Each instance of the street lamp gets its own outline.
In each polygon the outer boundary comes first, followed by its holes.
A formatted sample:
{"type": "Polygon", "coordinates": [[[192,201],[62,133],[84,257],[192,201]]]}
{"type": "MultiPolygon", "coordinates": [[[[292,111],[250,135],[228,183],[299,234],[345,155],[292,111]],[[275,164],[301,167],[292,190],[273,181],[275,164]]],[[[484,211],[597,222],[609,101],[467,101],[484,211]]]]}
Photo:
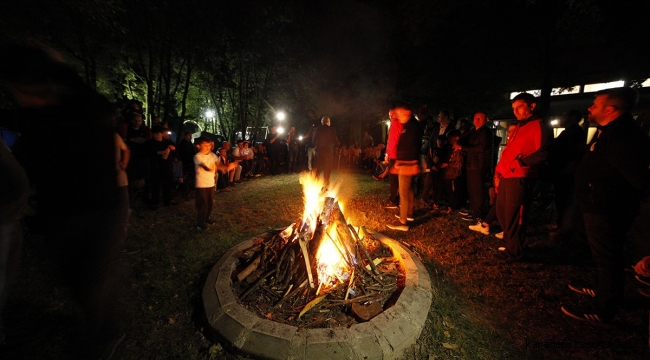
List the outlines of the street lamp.
{"type": "Polygon", "coordinates": [[[278,134],[283,134],[284,132],[284,128],[280,126],[276,128],[276,130],[278,134]]]}
{"type": "Polygon", "coordinates": [[[213,133],[216,133],[216,125],[214,119],[215,112],[209,109],[207,110],[206,111],[204,115],[205,115],[206,119],[211,119],[213,124],[213,133]]]}
{"type": "Polygon", "coordinates": [[[276,118],[278,121],[282,121],[286,118],[286,114],[282,111],[278,111],[276,114],[276,118]]]}

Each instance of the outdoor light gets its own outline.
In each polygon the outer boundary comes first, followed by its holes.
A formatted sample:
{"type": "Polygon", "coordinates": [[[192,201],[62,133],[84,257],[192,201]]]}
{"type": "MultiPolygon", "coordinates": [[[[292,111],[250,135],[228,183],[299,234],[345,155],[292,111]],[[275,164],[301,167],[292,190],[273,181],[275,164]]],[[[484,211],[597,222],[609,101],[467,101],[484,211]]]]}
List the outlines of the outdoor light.
{"type": "Polygon", "coordinates": [[[551,125],[553,126],[557,126],[559,123],[560,122],[556,119],[555,119],[551,121],[551,125]]]}
{"type": "Polygon", "coordinates": [[[277,133],[279,134],[283,134],[284,132],[284,128],[282,127],[277,127],[277,133]]]}
{"type": "Polygon", "coordinates": [[[170,135],[173,133],[171,131],[167,131],[167,134],[170,135]]]}
{"type": "Polygon", "coordinates": [[[280,111],[276,113],[276,116],[277,120],[282,121],[285,119],[286,115],[284,112],[280,111]]]}
{"type": "Polygon", "coordinates": [[[299,141],[302,141],[303,140],[303,136],[299,136],[298,140],[299,138],[299,141]]]}
{"type": "Polygon", "coordinates": [[[498,127],[500,125],[500,121],[496,120],[493,122],[495,127],[498,127]]]}
{"type": "Polygon", "coordinates": [[[214,116],[214,112],[211,110],[207,110],[205,113],[206,118],[212,118],[214,116]]]}
{"type": "Polygon", "coordinates": [[[391,121],[390,120],[386,120],[386,122],[385,122],[388,129],[390,129],[391,123],[391,121]]]}

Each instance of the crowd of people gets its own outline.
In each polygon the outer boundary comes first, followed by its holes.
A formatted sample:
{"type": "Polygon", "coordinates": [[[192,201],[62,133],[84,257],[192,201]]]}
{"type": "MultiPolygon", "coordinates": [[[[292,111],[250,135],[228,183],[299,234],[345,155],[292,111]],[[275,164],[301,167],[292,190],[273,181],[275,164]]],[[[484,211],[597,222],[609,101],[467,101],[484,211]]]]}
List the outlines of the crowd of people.
{"type": "MultiPolygon", "coordinates": [[[[125,245],[130,197],[141,196],[153,212],[161,206],[174,206],[174,187],[183,193],[194,192],[198,230],[205,230],[214,222],[211,217],[215,191],[229,191],[240,182],[260,176],[278,174],[284,161],[290,174],[300,169],[300,154],[304,151],[307,168],[328,187],[333,166],[359,166],[375,174],[377,180],[387,177],[391,187],[387,208],[400,209],[387,228],[407,232],[416,220],[414,210],[417,199],[428,204],[432,210],[450,215],[457,212],[472,224],[469,229],[490,235],[492,226],[500,226],[503,244],[497,251],[506,263],[525,260],[524,244],[532,198],[541,176],[553,182],[558,212],[557,239],[568,236],[579,227],[584,229],[598,269],[597,287],[569,286],[574,291],[594,298],[593,309],[563,307],[562,312],[576,319],[599,322],[612,320],[622,299],[625,262],[623,252],[627,232],[646,204],[650,191],[650,140],[631,116],[637,94],[630,88],[611,89],[598,92],[587,118],[598,125],[596,134],[587,145],[584,131],[579,125],[581,112],[567,113],[564,132],[554,140],[545,121],[535,113],[537,98],[523,92],[511,101],[516,122],[508,127],[508,143],[498,155],[500,140],[489,126],[487,113],[478,110],[471,119],[452,123],[449,111],[440,111],[436,121],[420,115],[418,121],[407,104],[400,104],[389,110],[390,128],[386,145],[377,142],[366,132],[360,144],[341,145],[330,118],[326,116],[306,134],[302,147],[294,127],[282,138],[274,126],[263,143],[255,144],[240,139],[233,148],[229,142],[216,143],[208,137],[194,138],[186,132],[176,145],[170,140],[168,124],[155,120],[150,128],[145,125],[141,103],[133,100],[119,115],[105,98],[86,86],[74,70],[40,50],[20,46],[7,49],[0,77],[17,103],[20,137],[11,151],[0,141],[0,311],[15,267],[22,238],[21,221],[31,187],[37,189],[39,213],[47,230],[47,237],[72,291],[84,311],[85,329],[77,347],[79,358],[94,357],[98,348],[106,359],[125,336],[114,313],[118,255],[125,245]],[[55,142],[51,139],[75,139],[55,142]]],[[[642,276],[650,275],[650,253],[642,253],[634,269],[642,276]]]]}
{"type": "MultiPolygon", "coordinates": [[[[507,126],[507,143],[499,155],[496,149],[500,140],[487,125],[487,113],[479,111],[474,114],[472,128],[459,121],[456,127],[450,126],[449,112],[441,111],[436,122],[416,119],[409,106],[400,103],[389,111],[391,123],[386,150],[386,171],[374,179],[379,180],[387,174],[390,182],[390,193],[386,209],[400,209],[396,220],[387,222],[387,228],[408,232],[414,219],[414,201],[416,197],[441,214],[458,213],[463,220],[474,222],[468,229],[489,235],[494,225],[502,230],[494,235],[503,242],[496,250],[499,257],[507,264],[526,260],[525,241],[533,199],[541,192],[554,192],[557,211],[557,229],[549,235],[559,242],[580,232],[586,236],[597,266],[598,279],[594,288],[568,284],[570,290],[593,298],[592,307],[566,305],[561,308],[563,313],[575,319],[591,322],[606,322],[613,319],[622,301],[625,279],[626,258],[624,252],[629,230],[634,222],[648,222],[650,200],[650,137],[631,116],[639,95],[631,87],[599,90],[584,122],[597,124],[596,133],[587,145],[585,130],[580,125],[582,113],[574,110],[566,113],[560,125],[566,129],[554,139],[549,125],[536,112],[537,100],[532,94],[522,93],[514,97],[511,103],[516,122],[507,126]]],[[[633,254],[636,272],[645,277],[650,266],[649,234],[644,233],[633,254]]]]}

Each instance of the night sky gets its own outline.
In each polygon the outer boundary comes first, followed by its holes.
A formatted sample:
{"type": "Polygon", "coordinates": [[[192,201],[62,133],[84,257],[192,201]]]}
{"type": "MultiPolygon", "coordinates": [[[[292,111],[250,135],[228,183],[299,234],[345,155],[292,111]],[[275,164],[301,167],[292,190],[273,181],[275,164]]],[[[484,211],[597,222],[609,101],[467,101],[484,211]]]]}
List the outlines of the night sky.
{"type": "MultiPolygon", "coordinates": [[[[647,57],[650,34],[646,25],[650,5],[649,1],[561,0],[540,1],[500,0],[481,2],[466,0],[389,0],[273,1],[247,0],[235,3],[195,0],[186,2],[122,1],[107,3],[96,0],[42,4],[33,0],[4,5],[0,17],[0,32],[3,40],[36,39],[56,49],[79,67],[83,66],[82,48],[92,55],[96,52],[98,70],[110,75],[113,64],[126,57],[134,58],[133,34],[163,35],[170,31],[180,38],[189,32],[178,44],[197,39],[194,30],[211,40],[199,46],[204,48],[218,43],[222,37],[234,41],[225,51],[221,44],[209,50],[217,53],[246,46],[252,36],[262,44],[283,46],[282,61],[290,58],[288,69],[273,79],[277,87],[266,96],[271,103],[289,103],[295,117],[315,119],[326,114],[348,121],[355,119],[369,123],[383,116],[390,102],[406,99],[416,106],[427,103],[433,109],[445,108],[462,117],[480,108],[495,113],[507,111],[507,94],[512,91],[540,88],[546,83],[553,87],[625,79],[644,79],[650,75],[647,57]],[[79,34],[85,35],[86,44],[80,45],[79,34]]],[[[257,56],[267,57],[266,62],[281,58],[262,50],[257,56]]]]}

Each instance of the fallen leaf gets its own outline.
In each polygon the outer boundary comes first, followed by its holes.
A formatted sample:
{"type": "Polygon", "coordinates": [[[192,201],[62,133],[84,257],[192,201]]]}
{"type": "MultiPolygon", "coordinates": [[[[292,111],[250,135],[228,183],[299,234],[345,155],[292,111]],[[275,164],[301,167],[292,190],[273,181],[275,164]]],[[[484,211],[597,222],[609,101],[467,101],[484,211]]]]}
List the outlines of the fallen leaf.
{"type": "Polygon", "coordinates": [[[443,347],[447,349],[458,349],[459,347],[460,346],[456,344],[446,343],[442,343],[443,347]]]}
{"type": "Polygon", "coordinates": [[[299,318],[312,308],[323,300],[327,294],[323,294],[314,299],[307,304],[306,305],[300,313],[298,317],[299,318]]]}
{"type": "Polygon", "coordinates": [[[444,331],[444,333],[445,337],[449,338],[450,336],[450,335],[449,331],[444,331]]]}
{"type": "Polygon", "coordinates": [[[175,324],[176,320],[173,318],[169,318],[169,324],[171,325],[175,324]]]}
{"type": "Polygon", "coordinates": [[[216,354],[222,351],[222,347],[221,344],[217,343],[218,344],[213,344],[209,349],[209,353],[212,354],[216,354]]]}

